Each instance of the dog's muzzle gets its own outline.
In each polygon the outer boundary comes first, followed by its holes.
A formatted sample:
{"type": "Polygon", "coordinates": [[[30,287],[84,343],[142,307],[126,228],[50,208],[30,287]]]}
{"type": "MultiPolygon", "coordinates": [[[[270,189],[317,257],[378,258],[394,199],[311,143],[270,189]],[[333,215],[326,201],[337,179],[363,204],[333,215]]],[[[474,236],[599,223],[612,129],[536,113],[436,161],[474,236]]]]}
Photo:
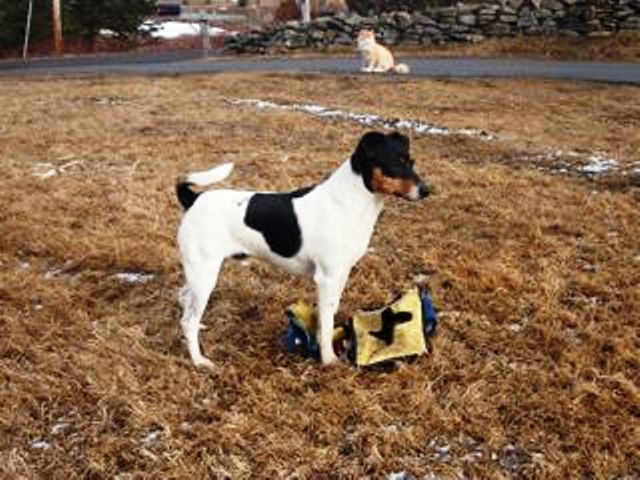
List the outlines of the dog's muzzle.
{"type": "Polygon", "coordinates": [[[425,198],[431,194],[431,190],[429,186],[425,183],[421,181],[418,186],[418,191],[419,199],[421,199],[425,198]]]}
{"type": "Polygon", "coordinates": [[[409,193],[410,194],[406,197],[410,200],[415,201],[420,200],[425,198],[431,194],[431,189],[427,184],[422,181],[418,182],[420,183],[415,184],[409,193]]]}

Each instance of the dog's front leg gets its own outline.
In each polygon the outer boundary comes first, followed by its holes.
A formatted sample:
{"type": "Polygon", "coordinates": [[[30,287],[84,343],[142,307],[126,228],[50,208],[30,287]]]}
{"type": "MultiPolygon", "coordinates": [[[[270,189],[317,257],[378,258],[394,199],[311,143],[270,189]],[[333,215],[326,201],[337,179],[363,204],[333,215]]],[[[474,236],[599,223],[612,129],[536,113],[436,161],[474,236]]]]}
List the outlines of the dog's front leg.
{"type": "Polygon", "coordinates": [[[322,363],[326,365],[336,362],[337,358],[333,349],[332,342],[334,327],[334,317],[338,309],[341,296],[344,286],[348,277],[348,272],[335,273],[322,271],[319,271],[313,276],[318,288],[318,304],[319,316],[318,329],[316,333],[317,340],[319,344],[322,363]]]}
{"type": "Polygon", "coordinates": [[[365,54],[364,53],[362,60],[362,64],[361,71],[363,72],[367,72],[367,73],[372,71],[372,59],[369,55],[365,54]]]}

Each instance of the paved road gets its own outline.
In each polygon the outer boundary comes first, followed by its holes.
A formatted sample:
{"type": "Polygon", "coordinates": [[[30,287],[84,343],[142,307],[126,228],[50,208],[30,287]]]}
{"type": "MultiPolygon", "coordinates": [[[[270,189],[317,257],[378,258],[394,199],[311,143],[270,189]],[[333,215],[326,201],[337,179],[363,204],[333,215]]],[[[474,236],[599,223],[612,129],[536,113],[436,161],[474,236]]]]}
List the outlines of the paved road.
{"type": "MultiPolygon", "coordinates": [[[[124,73],[135,74],[184,74],[234,72],[315,72],[344,74],[358,72],[359,62],[358,58],[294,58],[276,57],[254,58],[206,56],[197,51],[187,51],[158,54],[144,54],[89,56],[33,60],[26,64],[18,61],[0,61],[0,76],[104,74],[124,73]]],[[[465,78],[518,77],[581,80],[640,85],[640,63],[561,62],[509,59],[433,58],[411,58],[403,57],[402,61],[410,65],[413,75],[421,77],[460,77],[465,78]]]]}

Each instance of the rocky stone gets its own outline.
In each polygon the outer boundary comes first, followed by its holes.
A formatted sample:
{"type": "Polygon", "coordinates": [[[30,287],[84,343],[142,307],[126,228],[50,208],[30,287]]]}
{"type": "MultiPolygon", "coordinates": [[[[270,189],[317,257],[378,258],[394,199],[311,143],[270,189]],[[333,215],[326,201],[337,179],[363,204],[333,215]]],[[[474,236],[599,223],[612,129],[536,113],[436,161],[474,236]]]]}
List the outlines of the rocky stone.
{"type": "Polygon", "coordinates": [[[428,26],[422,29],[422,35],[425,36],[435,37],[436,36],[441,36],[442,32],[438,28],[430,26],[428,26]]]}
{"type": "Polygon", "coordinates": [[[440,18],[444,18],[448,17],[451,18],[455,18],[457,11],[455,7],[440,7],[442,8],[437,8],[433,10],[433,14],[437,17],[440,18]]]}
{"type": "Polygon", "coordinates": [[[493,23],[496,17],[492,16],[483,16],[481,15],[477,17],[477,24],[481,26],[493,23]]]}
{"type": "Polygon", "coordinates": [[[593,31],[588,33],[587,36],[593,38],[601,38],[608,37],[612,35],[611,31],[600,30],[602,31],[593,31]]]}
{"type": "Polygon", "coordinates": [[[479,43],[486,39],[486,38],[484,35],[480,34],[472,34],[468,36],[469,42],[474,43],[479,43]]]}
{"type": "Polygon", "coordinates": [[[579,37],[580,35],[579,33],[573,30],[565,29],[560,29],[559,31],[558,29],[558,34],[562,36],[569,37],[579,37]]]}
{"type": "Polygon", "coordinates": [[[348,45],[352,45],[354,44],[354,40],[349,36],[345,34],[339,34],[335,39],[335,44],[344,46],[348,45]]]}
{"type": "Polygon", "coordinates": [[[344,16],[340,17],[339,17],[344,24],[352,26],[356,26],[362,23],[364,19],[364,18],[360,16],[355,13],[344,16]]]}
{"type": "Polygon", "coordinates": [[[521,9],[518,17],[517,26],[522,29],[528,29],[532,27],[538,26],[538,21],[536,17],[531,10],[527,8],[521,9]]]}
{"type": "Polygon", "coordinates": [[[490,36],[500,37],[510,35],[512,32],[512,28],[509,24],[503,23],[494,23],[484,30],[485,35],[490,36]]]}
{"type": "Polygon", "coordinates": [[[289,21],[285,23],[285,25],[286,27],[292,29],[297,29],[301,27],[302,26],[300,22],[296,21],[289,21]]]}
{"type": "Polygon", "coordinates": [[[477,15],[491,15],[495,16],[495,15],[499,10],[499,6],[497,5],[486,5],[481,8],[477,13],[479,14],[477,15]]]}
{"type": "Polygon", "coordinates": [[[456,25],[452,25],[452,28],[448,31],[455,34],[463,34],[471,33],[469,27],[465,25],[459,24],[454,24],[456,25]]]}
{"type": "Polygon", "coordinates": [[[515,9],[508,6],[503,6],[503,8],[501,10],[502,13],[506,14],[510,14],[515,15],[518,13],[518,9],[515,9]]]}
{"type": "Polygon", "coordinates": [[[432,18],[422,14],[415,14],[414,16],[414,20],[417,24],[422,25],[426,25],[433,26],[437,25],[437,22],[432,18]]]}
{"type": "Polygon", "coordinates": [[[458,3],[456,6],[458,15],[461,15],[468,14],[476,12],[482,8],[482,4],[472,4],[458,3]]]}
{"type": "Polygon", "coordinates": [[[463,14],[458,17],[458,22],[462,24],[463,25],[467,25],[469,26],[474,25],[477,23],[477,19],[475,15],[471,14],[463,14]]]}
{"type": "Polygon", "coordinates": [[[540,8],[554,11],[556,10],[560,10],[564,8],[564,4],[559,0],[542,0],[540,6],[540,8]]]}
{"type": "Polygon", "coordinates": [[[397,42],[399,36],[397,32],[391,29],[384,29],[379,32],[379,38],[380,42],[386,45],[395,45],[397,42]]]}
{"type": "Polygon", "coordinates": [[[551,18],[553,15],[551,11],[547,9],[541,8],[535,12],[535,15],[539,20],[544,19],[551,18]]]}
{"type": "Polygon", "coordinates": [[[623,30],[640,30],[640,16],[632,16],[627,18],[626,18],[624,22],[620,23],[619,29],[623,30]]]}
{"type": "Polygon", "coordinates": [[[506,3],[506,5],[516,11],[523,5],[524,1],[525,0],[507,0],[507,1],[503,3],[506,3]]]}
{"type": "Polygon", "coordinates": [[[406,28],[411,25],[413,24],[413,19],[411,15],[409,13],[405,12],[397,12],[394,16],[395,23],[401,28],[406,28]]]}
{"type": "Polygon", "coordinates": [[[602,37],[611,35],[618,30],[640,30],[640,0],[486,0],[479,3],[459,3],[452,7],[430,8],[417,13],[399,12],[383,13],[378,16],[362,17],[355,15],[320,17],[308,26],[297,21],[275,24],[263,29],[256,29],[225,39],[225,49],[237,52],[248,52],[283,51],[304,48],[327,48],[333,45],[354,46],[357,33],[361,28],[373,28],[381,42],[390,45],[399,43],[422,44],[439,44],[447,41],[476,42],[488,37],[502,37],[520,34],[529,35],[547,34],[551,33],[568,36],[602,37]]]}
{"type": "Polygon", "coordinates": [[[518,21],[518,17],[516,15],[504,14],[499,16],[499,21],[502,23],[515,23],[518,21]]]}
{"type": "Polygon", "coordinates": [[[413,31],[409,32],[405,32],[402,42],[408,44],[412,45],[416,45],[421,43],[422,36],[417,32],[416,31],[413,31]]]}
{"type": "Polygon", "coordinates": [[[294,34],[296,35],[288,35],[284,41],[284,46],[291,48],[300,48],[306,46],[308,37],[305,35],[294,34]]]}

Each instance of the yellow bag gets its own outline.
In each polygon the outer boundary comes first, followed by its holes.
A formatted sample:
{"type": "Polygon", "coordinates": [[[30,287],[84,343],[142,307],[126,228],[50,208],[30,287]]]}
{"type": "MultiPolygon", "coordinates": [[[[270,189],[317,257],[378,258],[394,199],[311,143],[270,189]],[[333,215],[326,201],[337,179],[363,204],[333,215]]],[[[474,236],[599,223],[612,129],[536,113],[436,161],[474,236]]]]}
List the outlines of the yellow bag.
{"type": "MultiPolygon", "coordinates": [[[[427,339],[434,334],[437,324],[436,314],[427,291],[423,289],[413,288],[388,306],[374,311],[359,311],[342,327],[338,327],[334,330],[333,341],[334,349],[338,355],[345,356],[359,366],[366,366],[404,357],[420,355],[427,350],[427,339]]],[[[289,320],[289,327],[285,341],[288,351],[300,351],[303,355],[319,359],[319,349],[315,336],[317,318],[315,309],[304,302],[298,302],[288,308],[286,313],[289,320]]]]}
{"type": "Polygon", "coordinates": [[[422,303],[418,289],[414,288],[387,307],[373,311],[359,311],[353,317],[352,322],[355,339],[355,363],[360,366],[364,366],[403,357],[423,354],[427,349],[423,326],[422,303]]]}

